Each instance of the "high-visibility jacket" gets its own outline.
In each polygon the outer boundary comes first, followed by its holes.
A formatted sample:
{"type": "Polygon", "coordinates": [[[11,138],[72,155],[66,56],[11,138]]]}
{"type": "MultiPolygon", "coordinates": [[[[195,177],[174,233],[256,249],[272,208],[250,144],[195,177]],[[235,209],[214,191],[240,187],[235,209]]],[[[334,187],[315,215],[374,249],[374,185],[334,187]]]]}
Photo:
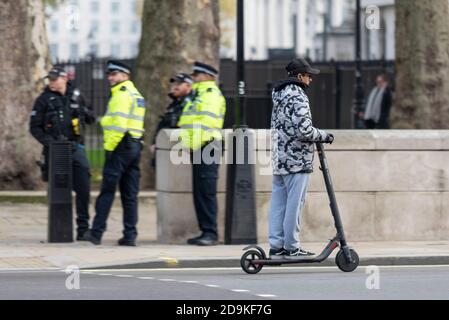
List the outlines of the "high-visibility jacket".
{"type": "Polygon", "coordinates": [[[101,122],[104,132],[104,149],[107,151],[114,151],[123,139],[126,133],[128,133],[134,138],[142,138],[144,133],[145,101],[143,97],[139,92],[131,81],[125,81],[118,84],[111,89],[111,97],[107,109],[106,115],[102,118],[101,122]]]}
{"type": "Polygon", "coordinates": [[[221,130],[223,127],[226,110],[226,102],[224,97],[214,81],[206,81],[197,83],[191,87],[195,92],[192,99],[186,103],[178,125],[181,129],[180,135],[183,146],[192,150],[197,150],[212,140],[222,140],[222,134],[221,130]]]}

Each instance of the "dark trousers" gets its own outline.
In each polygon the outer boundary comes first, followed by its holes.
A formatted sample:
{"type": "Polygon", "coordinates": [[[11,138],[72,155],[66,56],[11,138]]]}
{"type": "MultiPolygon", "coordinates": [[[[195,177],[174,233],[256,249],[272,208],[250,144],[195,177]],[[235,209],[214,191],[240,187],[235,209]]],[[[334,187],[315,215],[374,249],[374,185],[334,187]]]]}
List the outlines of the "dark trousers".
{"type": "Polygon", "coordinates": [[[376,129],[377,125],[376,122],[375,122],[372,120],[365,120],[365,125],[366,129],[376,129]]]}
{"type": "Polygon", "coordinates": [[[107,221],[114,199],[116,190],[118,184],[120,192],[123,210],[124,238],[128,240],[134,240],[137,238],[138,206],[138,198],[140,175],[139,165],[142,147],[140,141],[129,139],[129,142],[122,141],[115,151],[107,154],[105,165],[103,172],[103,180],[100,194],[96,202],[96,214],[92,228],[92,235],[100,240],[107,227],[107,221]]]}
{"type": "Polygon", "coordinates": [[[202,232],[205,236],[209,236],[216,240],[218,239],[217,222],[217,187],[219,164],[205,164],[202,160],[200,164],[193,164],[193,192],[194,204],[198,221],[199,227],[202,232]]]}
{"type": "Polygon", "coordinates": [[[366,129],[379,129],[383,130],[390,129],[389,123],[388,122],[390,121],[383,119],[382,119],[378,122],[380,123],[376,123],[372,120],[367,120],[365,121],[365,125],[366,129]]]}
{"type": "Polygon", "coordinates": [[[76,220],[77,224],[77,233],[81,235],[89,229],[89,212],[90,192],[90,174],[89,163],[84,149],[79,148],[74,151],[72,160],[73,162],[73,189],[76,194],[76,210],[77,216],[76,220]]]}

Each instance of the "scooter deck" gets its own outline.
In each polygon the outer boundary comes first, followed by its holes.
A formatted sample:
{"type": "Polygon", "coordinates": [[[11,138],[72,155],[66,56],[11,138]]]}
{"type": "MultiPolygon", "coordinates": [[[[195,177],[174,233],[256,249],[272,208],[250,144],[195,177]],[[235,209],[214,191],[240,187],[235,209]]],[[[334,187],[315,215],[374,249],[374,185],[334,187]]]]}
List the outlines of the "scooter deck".
{"type": "Polygon", "coordinates": [[[277,266],[286,264],[305,263],[318,263],[323,261],[323,259],[318,256],[309,256],[307,257],[300,257],[292,259],[265,259],[253,260],[252,263],[255,264],[268,265],[277,266]]]}

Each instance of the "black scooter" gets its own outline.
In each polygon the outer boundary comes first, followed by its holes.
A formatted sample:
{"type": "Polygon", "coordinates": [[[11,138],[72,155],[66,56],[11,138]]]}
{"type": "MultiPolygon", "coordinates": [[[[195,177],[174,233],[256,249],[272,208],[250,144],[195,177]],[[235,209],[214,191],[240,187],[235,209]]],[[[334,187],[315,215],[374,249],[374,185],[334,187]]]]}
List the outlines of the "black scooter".
{"type": "Polygon", "coordinates": [[[353,272],[359,265],[359,258],[357,252],[347,245],[342,223],[331,179],[328,163],[325,154],[323,144],[319,142],[316,143],[321,165],[320,169],[323,173],[327,191],[329,197],[331,210],[335,223],[337,234],[329,243],[325,248],[322,253],[318,256],[301,257],[293,259],[287,259],[275,260],[267,258],[265,251],[258,246],[250,246],[244,249],[245,252],[241,259],[241,266],[244,271],[249,274],[256,274],[260,272],[264,266],[279,266],[289,264],[314,263],[320,263],[326,260],[337,247],[341,247],[336,257],[336,263],[339,269],[345,272],[353,272]]]}

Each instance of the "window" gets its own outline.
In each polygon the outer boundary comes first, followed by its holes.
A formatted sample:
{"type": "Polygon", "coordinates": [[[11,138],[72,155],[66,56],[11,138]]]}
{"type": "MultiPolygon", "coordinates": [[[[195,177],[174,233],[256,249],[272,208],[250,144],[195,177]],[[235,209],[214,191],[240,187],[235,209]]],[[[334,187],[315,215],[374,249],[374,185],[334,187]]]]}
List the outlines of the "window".
{"type": "Polygon", "coordinates": [[[115,58],[120,58],[120,54],[121,48],[119,44],[113,44],[111,47],[111,56],[115,58]]]}
{"type": "Polygon", "coordinates": [[[322,55],[321,50],[317,48],[315,48],[315,60],[319,60],[322,55]]]}
{"type": "Polygon", "coordinates": [[[73,34],[77,34],[79,30],[79,26],[76,21],[71,21],[70,24],[70,32],[73,34]]]}
{"type": "Polygon", "coordinates": [[[91,23],[91,26],[90,31],[92,34],[93,35],[99,32],[99,22],[97,20],[93,20],[91,23]]]}
{"type": "Polygon", "coordinates": [[[71,44],[70,47],[70,59],[73,60],[78,60],[79,58],[79,48],[78,44],[71,44]]]}
{"type": "Polygon", "coordinates": [[[72,3],[68,6],[67,13],[67,18],[68,28],[70,32],[74,33],[78,32],[79,28],[80,18],[80,13],[78,5],[77,7],[77,2],[70,2],[72,3]]]}
{"type": "Polygon", "coordinates": [[[90,47],[89,51],[90,51],[89,53],[94,56],[96,56],[94,57],[98,56],[99,50],[99,48],[97,44],[91,44],[90,47]]]}
{"type": "Polygon", "coordinates": [[[133,21],[131,24],[131,33],[136,34],[138,34],[140,30],[140,23],[137,21],[133,21]]]}
{"type": "Polygon", "coordinates": [[[137,14],[137,2],[136,0],[132,0],[131,3],[131,13],[133,14],[137,14]]]}
{"type": "Polygon", "coordinates": [[[111,32],[116,34],[120,32],[120,22],[118,21],[112,21],[111,28],[111,32]]]}
{"type": "Polygon", "coordinates": [[[50,29],[51,33],[57,34],[59,30],[59,24],[57,20],[51,20],[50,25],[50,29]]]}
{"type": "Polygon", "coordinates": [[[90,11],[93,13],[98,13],[100,10],[100,5],[99,1],[92,1],[90,4],[90,11]]]}
{"type": "Polygon", "coordinates": [[[115,1],[111,3],[111,9],[112,13],[116,14],[120,12],[120,3],[116,1],[115,1]]]}
{"type": "Polygon", "coordinates": [[[58,48],[58,44],[50,44],[50,50],[51,58],[53,62],[57,61],[59,52],[58,53],[59,46],[58,48]]]}
{"type": "Polygon", "coordinates": [[[131,58],[136,58],[138,56],[139,52],[139,43],[133,43],[131,46],[131,58]]]}

